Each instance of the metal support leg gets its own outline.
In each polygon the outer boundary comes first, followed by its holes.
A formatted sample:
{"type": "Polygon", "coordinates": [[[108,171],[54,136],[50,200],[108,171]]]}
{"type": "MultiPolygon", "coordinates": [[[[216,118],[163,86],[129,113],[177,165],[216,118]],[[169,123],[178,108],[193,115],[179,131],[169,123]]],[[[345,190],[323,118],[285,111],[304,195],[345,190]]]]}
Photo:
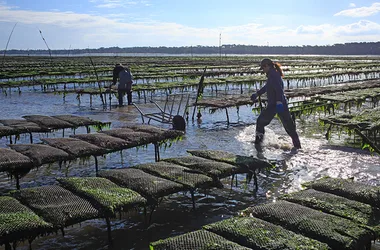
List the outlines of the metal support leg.
{"type": "Polygon", "coordinates": [[[16,175],[14,176],[16,180],[16,186],[17,190],[20,190],[20,181],[19,180],[20,178],[18,174],[14,174],[16,175]]]}
{"type": "Polygon", "coordinates": [[[192,201],[193,208],[194,212],[196,208],[195,206],[195,203],[194,190],[190,190],[192,201]]]}
{"type": "Polygon", "coordinates": [[[149,217],[148,225],[150,225],[152,218],[153,213],[155,209],[157,206],[156,204],[155,204],[151,206],[151,209],[149,217]]]}
{"type": "Polygon", "coordinates": [[[95,160],[95,164],[96,176],[98,176],[98,161],[96,156],[94,156],[95,160]]]}
{"type": "Polygon", "coordinates": [[[155,162],[159,162],[160,160],[159,147],[158,143],[156,143],[154,144],[155,154],[155,162]]]}
{"type": "Polygon", "coordinates": [[[254,170],[253,173],[254,182],[255,186],[255,191],[258,191],[258,184],[256,170],[254,170]]]}
{"type": "Polygon", "coordinates": [[[106,219],[107,227],[108,241],[111,246],[112,244],[112,240],[111,229],[110,220],[108,216],[107,218],[104,219],[106,219]]]}
{"type": "Polygon", "coordinates": [[[227,123],[229,126],[229,116],[227,108],[225,108],[227,119],[227,123]]]}

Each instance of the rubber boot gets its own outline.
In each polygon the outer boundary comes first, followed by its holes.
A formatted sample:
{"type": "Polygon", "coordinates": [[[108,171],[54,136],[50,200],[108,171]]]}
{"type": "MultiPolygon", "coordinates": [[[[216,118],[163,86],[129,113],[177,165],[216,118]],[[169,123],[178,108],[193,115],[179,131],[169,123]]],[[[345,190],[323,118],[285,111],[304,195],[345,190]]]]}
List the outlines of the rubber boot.
{"type": "Polygon", "coordinates": [[[132,105],[132,93],[127,93],[127,97],[128,105],[132,105]]]}
{"type": "Polygon", "coordinates": [[[264,138],[264,134],[261,133],[256,131],[255,142],[255,144],[260,144],[262,143],[264,138]]]}
{"type": "Polygon", "coordinates": [[[301,145],[298,135],[297,136],[297,137],[292,138],[292,140],[293,144],[296,149],[301,149],[301,145]]]}
{"type": "Polygon", "coordinates": [[[118,98],[119,106],[123,106],[124,92],[122,91],[118,91],[118,98]]]}

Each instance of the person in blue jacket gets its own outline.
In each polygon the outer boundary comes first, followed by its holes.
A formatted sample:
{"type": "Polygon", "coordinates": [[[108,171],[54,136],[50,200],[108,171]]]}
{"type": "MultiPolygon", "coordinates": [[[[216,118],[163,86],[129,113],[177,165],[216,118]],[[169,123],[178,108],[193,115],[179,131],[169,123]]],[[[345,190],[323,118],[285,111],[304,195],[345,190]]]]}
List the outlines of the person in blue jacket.
{"type": "Polygon", "coordinates": [[[256,129],[255,144],[261,144],[264,138],[265,131],[265,127],[270,123],[277,113],[286,131],[291,138],[295,149],[301,149],[301,144],[298,135],[296,131],[296,127],[294,122],[289,111],[287,100],[284,94],[284,85],[282,80],[283,72],[280,64],[274,62],[268,58],[261,60],[260,69],[266,73],[267,81],[265,85],[259,90],[251,95],[251,99],[254,103],[259,96],[267,92],[267,107],[261,111],[256,124],[256,129]]]}

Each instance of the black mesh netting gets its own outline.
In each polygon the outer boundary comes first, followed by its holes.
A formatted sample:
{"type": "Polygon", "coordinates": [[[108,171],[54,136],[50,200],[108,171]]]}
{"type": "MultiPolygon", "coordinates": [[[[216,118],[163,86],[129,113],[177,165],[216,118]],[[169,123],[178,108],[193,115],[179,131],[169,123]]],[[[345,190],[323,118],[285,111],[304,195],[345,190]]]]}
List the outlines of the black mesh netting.
{"type": "Polygon", "coordinates": [[[31,159],[24,155],[13,150],[4,148],[0,148],[0,172],[6,171],[11,172],[16,172],[19,170],[25,170],[33,168],[33,163],[31,159]]]}
{"type": "Polygon", "coordinates": [[[35,237],[43,235],[48,232],[52,230],[52,225],[46,222],[39,217],[30,209],[23,205],[18,201],[14,198],[5,196],[0,196],[0,246],[6,243],[10,243],[20,241],[26,239],[34,239],[35,237]]]}
{"type": "Polygon", "coordinates": [[[37,124],[33,122],[30,122],[24,119],[3,119],[5,120],[0,120],[0,124],[1,123],[6,126],[9,126],[13,128],[18,130],[19,133],[36,132],[46,132],[50,131],[46,128],[43,128],[37,124]]]}
{"type": "MultiPolygon", "coordinates": [[[[211,107],[210,111],[211,110],[224,109],[230,107],[238,107],[244,105],[250,105],[252,104],[252,100],[251,100],[249,95],[242,95],[238,96],[232,95],[234,96],[226,96],[222,98],[207,98],[199,100],[196,105],[199,107],[211,107]]],[[[262,101],[264,101],[264,97],[263,96],[262,101]]]]}
{"type": "Polygon", "coordinates": [[[285,249],[302,250],[300,249],[316,250],[331,249],[325,244],[285,229],[281,227],[254,217],[236,217],[225,220],[204,226],[203,228],[207,230],[215,233],[227,239],[252,249],[265,249],[270,250],[285,249]]]}
{"type": "Polygon", "coordinates": [[[127,140],[101,133],[95,133],[93,134],[84,134],[72,135],[71,137],[82,140],[100,147],[108,149],[110,152],[113,151],[117,151],[131,147],[127,140]]]}
{"type": "Polygon", "coordinates": [[[121,129],[116,129],[101,131],[101,133],[104,133],[111,136],[120,138],[127,141],[131,148],[132,147],[133,147],[147,144],[159,141],[156,135],[150,133],[144,132],[133,131],[132,129],[126,128],[119,128],[121,129]]]}
{"type": "Polygon", "coordinates": [[[108,150],[97,146],[92,144],[78,139],[72,138],[43,138],[42,141],[53,147],[55,147],[63,150],[70,154],[71,156],[76,157],[82,157],[94,155],[102,155],[108,153],[108,150]]]}
{"type": "Polygon", "coordinates": [[[33,161],[34,165],[35,166],[39,166],[43,164],[52,163],[59,161],[64,161],[69,160],[72,158],[69,154],[64,151],[63,150],[46,145],[40,144],[11,144],[10,147],[20,153],[28,157],[33,161]]]}
{"type": "Polygon", "coordinates": [[[328,94],[315,96],[313,99],[316,99],[327,102],[328,101],[332,102],[347,103],[354,101],[365,101],[365,100],[370,98],[374,98],[374,99],[380,95],[380,88],[367,88],[363,89],[349,90],[348,91],[332,93],[328,94]]]}
{"type": "Polygon", "coordinates": [[[165,132],[167,130],[162,128],[150,125],[144,124],[140,124],[142,125],[129,125],[122,127],[124,128],[128,128],[134,131],[150,133],[155,134],[161,134],[165,132]]]}
{"type": "Polygon", "coordinates": [[[77,127],[84,126],[98,125],[102,124],[101,122],[90,119],[90,118],[78,116],[68,115],[56,115],[51,117],[56,118],[72,124],[77,127]]]}
{"type": "Polygon", "coordinates": [[[380,224],[380,213],[379,209],[372,207],[368,204],[363,203],[332,194],[311,189],[301,191],[292,193],[284,195],[278,198],[292,202],[318,210],[336,215],[350,219],[356,222],[371,226],[375,226],[380,224]]]}
{"type": "Polygon", "coordinates": [[[13,128],[9,126],[0,126],[0,138],[6,136],[13,135],[19,133],[21,132],[17,129],[13,128]]]}
{"type": "Polygon", "coordinates": [[[178,165],[173,164],[168,162],[156,162],[150,163],[141,164],[134,167],[151,174],[164,178],[180,183],[192,189],[199,188],[209,188],[214,186],[215,184],[212,178],[202,174],[192,172],[192,170],[188,168],[178,165]]]}
{"type": "Polygon", "coordinates": [[[183,156],[185,157],[171,158],[163,159],[161,160],[184,166],[194,170],[197,170],[211,177],[216,178],[224,178],[230,176],[235,173],[238,172],[238,168],[233,165],[226,163],[207,159],[195,156],[183,156]]]}
{"type": "Polygon", "coordinates": [[[364,247],[370,245],[372,239],[374,239],[374,235],[373,231],[362,226],[347,219],[332,215],[297,204],[282,200],[258,206],[249,207],[243,211],[243,215],[256,217],[281,226],[287,229],[311,238],[318,240],[327,244],[334,249],[364,249],[364,247]]]}
{"type": "Polygon", "coordinates": [[[173,139],[183,136],[185,133],[183,131],[177,130],[173,130],[169,129],[167,130],[160,136],[161,140],[172,139],[173,139]]]}
{"type": "Polygon", "coordinates": [[[68,122],[55,118],[49,116],[39,115],[28,115],[22,117],[28,121],[33,122],[43,127],[51,129],[58,129],[68,128],[72,128],[76,127],[72,124],[68,122]]]}
{"type": "Polygon", "coordinates": [[[122,169],[103,170],[98,173],[98,176],[106,178],[116,183],[121,186],[129,188],[141,194],[146,198],[156,200],[161,197],[165,196],[182,191],[187,190],[184,186],[178,183],[149,174],[141,170],[133,168],[126,168],[122,169]]]}
{"type": "Polygon", "coordinates": [[[143,124],[141,125],[133,125],[127,126],[124,128],[129,128],[137,132],[144,132],[149,133],[155,136],[155,138],[159,141],[170,139],[174,139],[177,137],[184,135],[184,133],[183,131],[173,130],[169,130],[157,127],[150,125],[143,124]]]}
{"type": "Polygon", "coordinates": [[[364,183],[354,181],[350,179],[342,179],[326,177],[318,180],[302,184],[306,187],[321,191],[330,193],[341,196],[358,201],[372,205],[380,208],[380,187],[368,185],[364,183]]]}
{"type": "Polygon", "coordinates": [[[208,231],[202,230],[196,231],[154,242],[150,243],[150,249],[153,250],[248,250],[249,248],[244,247],[228,240],[218,235],[208,231]]]}
{"type": "Polygon", "coordinates": [[[15,191],[12,191],[12,195],[24,204],[29,207],[46,221],[52,223],[57,228],[61,228],[87,220],[99,217],[99,212],[90,202],[74,194],[68,190],[56,185],[50,185],[33,188],[27,188],[15,191]]]}
{"type": "MultiPolygon", "coordinates": [[[[320,118],[321,121],[326,124],[330,124],[334,125],[343,126],[353,129],[357,128],[360,130],[365,130],[374,132],[378,134],[378,130],[380,129],[380,107],[375,107],[377,108],[366,109],[362,111],[348,114],[347,113],[335,115],[331,115],[327,117],[320,118]]],[[[376,89],[366,89],[369,93],[376,89]]],[[[366,97],[362,96],[364,99],[366,97]]],[[[378,92],[377,95],[380,95],[378,92]]],[[[375,140],[376,142],[376,137],[375,140]]]]}
{"type": "Polygon", "coordinates": [[[289,98],[293,97],[308,96],[306,97],[315,96],[320,96],[331,93],[338,93],[340,94],[347,91],[352,90],[369,89],[373,88],[380,87],[380,83],[379,80],[368,80],[364,81],[361,81],[356,83],[352,83],[345,85],[336,85],[322,86],[310,88],[297,88],[289,89],[285,90],[286,96],[289,98]]]}
{"type": "Polygon", "coordinates": [[[69,178],[62,178],[58,179],[59,183],[64,187],[68,189],[74,193],[86,198],[92,202],[93,205],[103,213],[105,217],[110,217],[115,216],[116,212],[145,205],[146,199],[136,192],[130,189],[121,187],[109,180],[104,178],[96,177],[71,177],[69,178]]]}
{"type": "Polygon", "coordinates": [[[252,156],[247,156],[237,155],[233,153],[219,150],[187,150],[190,154],[208,159],[224,162],[243,168],[245,168],[251,170],[259,169],[263,168],[272,167],[272,166],[269,162],[262,160],[256,158],[252,156]]]}

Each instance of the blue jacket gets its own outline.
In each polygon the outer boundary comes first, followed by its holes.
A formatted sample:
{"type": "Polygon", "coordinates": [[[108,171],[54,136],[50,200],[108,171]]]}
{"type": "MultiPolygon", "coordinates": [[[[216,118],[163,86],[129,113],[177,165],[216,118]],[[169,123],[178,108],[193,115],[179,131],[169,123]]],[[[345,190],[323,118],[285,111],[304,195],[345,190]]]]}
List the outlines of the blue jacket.
{"type": "Polygon", "coordinates": [[[267,93],[268,106],[276,106],[276,101],[280,101],[283,103],[284,107],[287,103],[284,93],[284,85],[280,73],[273,68],[271,68],[268,73],[267,76],[268,78],[266,84],[259,90],[257,92],[258,95],[263,95],[261,94],[267,93]]]}

